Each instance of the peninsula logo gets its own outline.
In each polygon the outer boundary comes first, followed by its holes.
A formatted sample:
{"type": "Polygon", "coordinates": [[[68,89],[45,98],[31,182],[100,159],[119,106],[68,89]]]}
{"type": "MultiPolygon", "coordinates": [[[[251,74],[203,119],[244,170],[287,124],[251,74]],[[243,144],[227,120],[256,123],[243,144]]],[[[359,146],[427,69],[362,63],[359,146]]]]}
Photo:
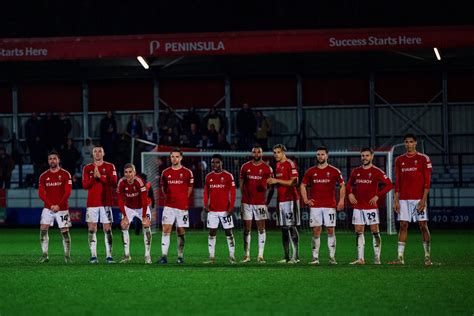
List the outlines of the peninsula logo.
{"type": "Polygon", "coordinates": [[[208,40],[196,41],[173,41],[162,43],[157,40],[153,40],[149,42],[149,54],[152,55],[160,51],[169,52],[190,52],[223,51],[225,50],[225,46],[223,41],[208,40]]]}

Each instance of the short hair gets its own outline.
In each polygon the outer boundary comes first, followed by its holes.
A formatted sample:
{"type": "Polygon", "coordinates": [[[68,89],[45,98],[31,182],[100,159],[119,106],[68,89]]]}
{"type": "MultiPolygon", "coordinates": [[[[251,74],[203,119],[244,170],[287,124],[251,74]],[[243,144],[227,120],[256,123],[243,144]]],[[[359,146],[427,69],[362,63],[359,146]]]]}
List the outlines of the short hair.
{"type": "Polygon", "coordinates": [[[220,154],[213,154],[211,158],[212,159],[219,159],[222,163],[223,159],[223,156],[220,154]]]}
{"type": "Polygon", "coordinates": [[[328,148],[324,146],[319,146],[316,148],[316,152],[322,150],[320,151],[325,151],[327,155],[328,151],[328,148]]]}
{"type": "Polygon", "coordinates": [[[52,155],[56,155],[59,159],[60,157],[60,156],[59,152],[55,150],[50,150],[52,151],[48,152],[48,156],[47,154],[48,157],[52,155]]]}
{"type": "Polygon", "coordinates": [[[407,133],[409,134],[405,134],[403,139],[404,141],[408,138],[412,138],[414,141],[418,141],[417,140],[416,136],[412,133],[407,133]]]}
{"type": "Polygon", "coordinates": [[[170,152],[170,157],[171,155],[171,154],[176,152],[180,154],[182,157],[183,155],[183,153],[180,148],[176,147],[177,148],[173,148],[170,152]]]}
{"type": "Polygon", "coordinates": [[[279,149],[284,152],[288,151],[287,150],[286,146],[282,144],[277,144],[273,146],[273,150],[278,149],[279,149]]]}
{"type": "Polygon", "coordinates": [[[126,163],[124,166],[124,170],[130,168],[134,171],[136,172],[136,169],[134,164],[130,163],[126,163]]]}
{"type": "Polygon", "coordinates": [[[261,145],[257,144],[255,144],[252,149],[252,150],[255,149],[261,149],[263,152],[263,149],[261,145]]]}
{"type": "Polygon", "coordinates": [[[372,148],[368,147],[363,147],[360,151],[361,153],[364,152],[368,151],[372,154],[374,154],[374,150],[372,148]]]}

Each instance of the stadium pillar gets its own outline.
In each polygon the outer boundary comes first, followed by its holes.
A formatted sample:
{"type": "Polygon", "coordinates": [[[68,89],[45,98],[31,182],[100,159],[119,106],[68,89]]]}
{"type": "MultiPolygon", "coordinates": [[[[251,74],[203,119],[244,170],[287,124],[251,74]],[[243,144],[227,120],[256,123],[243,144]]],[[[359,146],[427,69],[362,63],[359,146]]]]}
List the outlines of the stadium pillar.
{"type": "Polygon", "coordinates": [[[153,82],[153,106],[154,104],[153,113],[153,121],[157,128],[156,129],[157,137],[158,143],[160,138],[159,115],[160,106],[159,91],[159,82],[155,75],[153,82]]]}
{"type": "Polygon", "coordinates": [[[232,133],[231,128],[232,128],[231,111],[231,85],[230,80],[228,76],[226,76],[225,79],[225,89],[224,93],[225,101],[225,112],[227,128],[227,132],[226,136],[228,143],[232,143],[231,137],[232,133]]]}
{"type": "Polygon", "coordinates": [[[305,137],[300,137],[300,135],[305,135],[304,131],[303,120],[303,89],[302,78],[301,74],[297,74],[296,79],[297,104],[297,133],[298,131],[297,138],[297,146],[298,150],[305,150],[306,148],[305,143],[306,145],[306,141],[305,137]]]}
{"type": "Polygon", "coordinates": [[[449,162],[449,120],[448,97],[448,88],[447,73],[445,70],[442,74],[442,124],[443,138],[444,154],[443,156],[444,164],[448,164],[449,162]]]}
{"type": "Polygon", "coordinates": [[[82,83],[82,103],[83,111],[82,120],[83,130],[82,128],[83,134],[83,140],[85,141],[89,136],[89,122],[88,118],[89,114],[88,115],[89,107],[89,89],[88,82],[84,80],[82,83]]]}
{"type": "Polygon", "coordinates": [[[374,73],[370,73],[369,84],[369,136],[370,134],[369,145],[370,147],[375,148],[376,144],[376,130],[375,115],[376,117],[375,110],[375,78],[374,73]]]}
{"type": "MultiPolygon", "coordinates": [[[[12,132],[16,137],[17,139],[20,138],[18,132],[18,118],[19,120],[18,113],[18,87],[15,83],[12,87],[12,132]]],[[[12,139],[13,141],[13,136],[12,139]]]]}

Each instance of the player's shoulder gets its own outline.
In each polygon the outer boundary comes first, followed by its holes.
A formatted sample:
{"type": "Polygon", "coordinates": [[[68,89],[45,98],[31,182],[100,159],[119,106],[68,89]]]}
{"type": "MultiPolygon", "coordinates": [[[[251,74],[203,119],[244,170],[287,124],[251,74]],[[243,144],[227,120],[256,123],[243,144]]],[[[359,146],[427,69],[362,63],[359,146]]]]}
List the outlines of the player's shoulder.
{"type": "Polygon", "coordinates": [[[377,172],[380,174],[384,174],[385,176],[385,172],[380,168],[374,165],[371,167],[377,172]]]}
{"type": "Polygon", "coordinates": [[[45,171],[38,177],[40,178],[44,177],[50,174],[50,170],[49,169],[45,171]]]}
{"type": "Polygon", "coordinates": [[[430,160],[429,156],[423,153],[417,152],[417,156],[421,157],[423,159],[428,162],[430,161],[430,160]]]}
{"type": "Polygon", "coordinates": [[[172,167],[171,166],[166,168],[162,171],[162,175],[170,173],[172,171],[172,167]]]}
{"type": "Polygon", "coordinates": [[[86,164],[83,168],[83,170],[94,169],[94,163],[88,163],[90,164],[86,164]]]}
{"type": "Polygon", "coordinates": [[[233,181],[234,178],[232,174],[233,173],[228,172],[230,171],[224,170],[223,169],[223,173],[227,176],[231,178],[233,181]]]}
{"type": "Polygon", "coordinates": [[[124,185],[125,185],[126,181],[126,179],[127,178],[123,177],[119,179],[117,186],[120,187],[124,185]]]}
{"type": "Polygon", "coordinates": [[[251,161],[244,162],[241,166],[241,170],[249,168],[252,166],[252,161],[250,160],[251,161]]]}
{"type": "Polygon", "coordinates": [[[193,176],[193,174],[192,170],[184,166],[182,166],[182,169],[186,172],[192,176],[193,176]]]}
{"type": "Polygon", "coordinates": [[[60,168],[60,172],[65,175],[70,179],[72,179],[72,177],[70,173],[71,172],[69,172],[66,170],[62,168],[60,168]]]}
{"type": "Polygon", "coordinates": [[[296,168],[296,164],[293,160],[288,158],[285,162],[285,163],[289,164],[292,168],[296,168]]]}
{"type": "Polygon", "coordinates": [[[144,181],[141,177],[137,176],[135,176],[134,179],[135,183],[136,182],[141,186],[145,186],[145,182],[144,181]]]}
{"type": "Polygon", "coordinates": [[[328,164],[329,169],[333,171],[334,172],[341,174],[340,168],[339,170],[337,167],[336,167],[330,164],[328,164]]]}

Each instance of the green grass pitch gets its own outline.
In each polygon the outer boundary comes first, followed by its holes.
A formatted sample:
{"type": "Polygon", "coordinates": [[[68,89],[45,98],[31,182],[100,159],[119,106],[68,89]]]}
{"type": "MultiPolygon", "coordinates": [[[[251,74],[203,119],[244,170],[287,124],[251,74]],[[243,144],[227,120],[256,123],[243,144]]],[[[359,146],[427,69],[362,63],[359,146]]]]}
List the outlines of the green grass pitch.
{"type": "MultiPolygon", "coordinates": [[[[74,263],[70,265],[63,264],[61,239],[57,228],[50,230],[50,262],[46,264],[35,263],[40,256],[39,229],[0,229],[0,315],[64,315],[179,314],[307,314],[390,315],[410,314],[425,315],[474,315],[474,233],[470,231],[432,231],[432,256],[437,265],[424,268],[420,233],[411,227],[407,246],[405,266],[391,266],[384,263],[396,257],[396,236],[383,235],[382,257],[384,264],[380,266],[371,265],[373,254],[371,234],[366,233],[366,266],[349,266],[349,262],[355,258],[355,238],[351,232],[339,232],[337,236],[337,266],[328,266],[326,236],[323,235],[321,249],[321,266],[307,265],[311,255],[309,230],[300,233],[301,264],[289,266],[275,263],[283,255],[279,230],[267,232],[266,255],[267,264],[261,266],[256,263],[257,237],[254,231],[252,238],[252,263],[229,266],[227,245],[223,232],[218,233],[216,250],[217,262],[213,267],[201,263],[207,259],[207,233],[203,231],[187,231],[185,255],[186,263],[180,266],[175,263],[176,241],[173,234],[170,250],[170,263],[165,266],[143,264],[143,237],[131,234],[132,264],[104,264],[103,232],[98,232],[98,249],[100,264],[88,265],[89,255],[86,228],[72,228],[72,255],[74,263]]],[[[123,254],[120,229],[114,231],[114,257],[118,261],[123,254]]],[[[153,260],[157,260],[161,251],[160,241],[161,235],[157,233],[154,237],[152,248],[153,260]]],[[[242,257],[242,231],[235,231],[238,260],[242,257]]]]}

